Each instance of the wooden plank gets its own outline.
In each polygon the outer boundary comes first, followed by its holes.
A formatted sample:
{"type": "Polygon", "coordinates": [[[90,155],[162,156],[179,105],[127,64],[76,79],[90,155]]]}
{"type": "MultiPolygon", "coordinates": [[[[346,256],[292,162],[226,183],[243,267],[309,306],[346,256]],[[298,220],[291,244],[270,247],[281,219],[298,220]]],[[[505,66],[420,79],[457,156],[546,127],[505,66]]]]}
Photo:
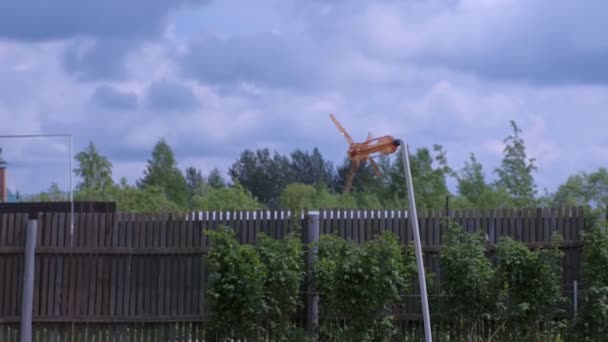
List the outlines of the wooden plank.
{"type": "Polygon", "coordinates": [[[4,258],[5,262],[5,268],[6,272],[3,276],[5,284],[5,288],[3,293],[0,293],[4,298],[3,302],[6,304],[2,308],[1,312],[2,312],[4,316],[11,316],[12,312],[12,299],[15,295],[13,291],[13,284],[12,280],[14,277],[13,270],[16,266],[16,256],[8,256],[4,258]]]}
{"type": "Polygon", "coordinates": [[[8,214],[4,213],[0,213],[0,248],[4,247],[8,245],[7,240],[7,233],[9,228],[8,223],[8,214]]]}
{"type": "MultiPolygon", "coordinates": [[[[8,305],[4,295],[9,292],[6,288],[6,280],[5,275],[8,275],[7,264],[9,261],[7,257],[0,257],[0,274],[3,275],[0,281],[0,317],[4,317],[7,316],[7,312],[5,312],[6,308],[8,305]]],[[[0,230],[5,230],[7,226],[0,226],[0,230]]],[[[0,222],[1,222],[3,214],[0,214],[0,222]]],[[[0,332],[3,327],[0,323],[0,332]]],[[[0,334],[1,337],[1,331],[0,334]]]]}
{"type": "MultiPolygon", "coordinates": [[[[115,277],[114,298],[113,303],[114,305],[113,314],[119,316],[124,315],[128,307],[128,302],[125,298],[125,287],[124,289],[125,282],[126,264],[128,260],[127,257],[114,257],[115,263],[115,277]]],[[[126,246],[127,232],[127,215],[121,212],[118,216],[118,238],[117,245],[122,246],[126,246]]]]}
{"type": "Polygon", "coordinates": [[[578,241],[579,239],[580,241],[582,237],[581,232],[583,231],[584,227],[584,209],[582,206],[578,206],[580,207],[577,207],[577,213],[576,228],[574,232],[574,236],[573,238],[578,241]]]}
{"type": "Polygon", "coordinates": [[[429,231],[428,224],[429,226],[428,213],[428,209],[422,209],[418,212],[419,230],[420,235],[421,239],[421,242],[422,246],[429,246],[429,231]]]}
{"type": "MultiPolygon", "coordinates": [[[[136,286],[135,280],[137,272],[137,266],[133,256],[131,255],[126,258],[125,265],[125,280],[124,293],[125,295],[124,302],[126,306],[125,314],[129,316],[134,316],[136,311],[136,297],[132,288],[136,286]]],[[[139,216],[129,215],[129,220],[127,233],[127,246],[132,248],[135,245],[133,241],[137,239],[139,230],[138,228],[139,222],[139,216]]]]}

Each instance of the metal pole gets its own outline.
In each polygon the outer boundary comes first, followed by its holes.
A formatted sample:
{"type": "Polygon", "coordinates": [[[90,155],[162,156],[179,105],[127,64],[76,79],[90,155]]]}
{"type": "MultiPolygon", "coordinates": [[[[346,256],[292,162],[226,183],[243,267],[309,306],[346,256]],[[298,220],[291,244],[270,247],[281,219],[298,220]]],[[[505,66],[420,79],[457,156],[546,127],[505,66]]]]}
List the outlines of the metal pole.
{"type": "Polygon", "coordinates": [[[408,199],[409,209],[408,216],[412,227],[415,243],[415,252],[416,256],[420,290],[422,305],[423,319],[426,341],[431,342],[432,338],[426,283],[419,229],[412,178],[407,143],[404,142],[402,148],[402,153],[407,191],[408,191],[408,199]]]}
{"type": "Polygon", "coordinates": [[[37,219],[29,219],[27,226],[27,232],[26,241],[23,286],[22,307],[21,330],[21,342],[32,342],[32,323],[33,301],[34,280],[35,260],[35,247],[37,231],[37,219]]]}
{"type": "MultiPolygon", "coordinates": [[[[72,164],[73,155],[72,153],[73,139],[71,134],[69,137],[69,180],[70,202],[70,235],[73,236],[74,230],[74,211],[73,190],[73,182],[72,175],[73,171],[72,164]]],[[[72,239],[69,240],[72,241],[72,239]]]]}
{"type": "Polygon", "coordinates": [[[306,241],[309,244],[313,244],[312,248],[308,251],[307,260],[309,275],[307,287],[307,332],[312,338],[315,334],[316,328],[318,325],[318,295],[314,293],[313,280],[313,273],[314,265],[317,255],[317,248],[315,245],[319,240],[319,212],[308,212],[308,223],[306,241]]]}

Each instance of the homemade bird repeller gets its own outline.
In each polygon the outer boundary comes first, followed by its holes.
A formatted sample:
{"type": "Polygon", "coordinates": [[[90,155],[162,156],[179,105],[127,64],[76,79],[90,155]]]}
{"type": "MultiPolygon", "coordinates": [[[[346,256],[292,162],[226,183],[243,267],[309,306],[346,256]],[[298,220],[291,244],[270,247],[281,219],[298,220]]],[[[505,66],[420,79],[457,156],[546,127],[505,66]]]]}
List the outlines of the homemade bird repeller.
{"type": "Polygon", "coordinates": [[[349,145],[347,156],[351,160],[352,165],[347,176],[344,188],[344,193],[349,191],[356,172],[364,161],[368,161],[372,164],[378,176],[382,175],[377,165],[373,159],[383,155],[388,155],[396,152],[399,146],[402,146],[401,150],[403,159],[405,180],[408,194],[408,200],[409,210],[407,214],[412,227],[415,243],[415,251],[416,255],[424,325],[426,341],[431,342],[432,340],[426,283],[419,229],[409,157],[409,152],[406,144],[390,135],[386,135],[378,138],[373,138],[370,131],[367,138],[363,143],[355,143],[350,136],[337,120],[332,113],[330,117],[349,145]]]}

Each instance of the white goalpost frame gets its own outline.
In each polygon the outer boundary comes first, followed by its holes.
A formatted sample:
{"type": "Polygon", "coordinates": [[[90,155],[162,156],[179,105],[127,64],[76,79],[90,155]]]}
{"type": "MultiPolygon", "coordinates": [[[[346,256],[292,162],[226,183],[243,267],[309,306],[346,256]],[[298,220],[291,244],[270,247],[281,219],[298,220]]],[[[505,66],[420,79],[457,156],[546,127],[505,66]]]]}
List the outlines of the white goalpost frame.
{"type": "Polygon", "coordinates": [[[416,257],[420,291],[422,306],[423,319],[426,342],[431,342],[432,338],[428,300],[424,266],[417,213],[410,165],[408,145],[404,140],[401,148],[403,160],[405,178],[408,195],[408,203],[409,207],[408,216],[412,227],[415,244],[415,251],[416,257]]]}

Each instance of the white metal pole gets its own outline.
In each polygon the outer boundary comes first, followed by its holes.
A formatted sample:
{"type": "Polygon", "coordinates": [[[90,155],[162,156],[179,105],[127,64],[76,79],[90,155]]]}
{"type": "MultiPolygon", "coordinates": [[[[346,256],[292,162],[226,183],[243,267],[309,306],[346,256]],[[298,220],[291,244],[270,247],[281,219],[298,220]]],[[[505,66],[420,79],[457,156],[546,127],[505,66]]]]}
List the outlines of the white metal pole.
{"type": "MultiPolygon", "coordinates": [[[[73,142],[73,138],[71,134],[69,137],[69,180],[70,202],[70,235],[73,236],[74,230],[74,212],[73,189],[73,183],[72,172],[73,174],[72,164],[73,156],[72,152],[73,142]]],[[[72,241],[72,239],[69,240],[72,241]]]]}
{"type": "Polygon", "coordinates": [[[432,340],[429,309],[424,266],[419,229],[413,185],[407,143],[403,142],[402,151],[405,178],[408,195],[409,212],[408,213],[409,220],[412,226],[415,243],[415,252],[416,256],[420,290],[422,305],[423,319],[426,341],[431,342],[432,340]]]}
{"type": "Polygon", "coordinates": [[[27,223],[26,242],[24,257],[25,261],[24,265],[22,302],[21,323],[21,342],[32,342],[32,321],[35,269],[35,248],[37,232],[37,220],[30,218],[27,223]]]}

